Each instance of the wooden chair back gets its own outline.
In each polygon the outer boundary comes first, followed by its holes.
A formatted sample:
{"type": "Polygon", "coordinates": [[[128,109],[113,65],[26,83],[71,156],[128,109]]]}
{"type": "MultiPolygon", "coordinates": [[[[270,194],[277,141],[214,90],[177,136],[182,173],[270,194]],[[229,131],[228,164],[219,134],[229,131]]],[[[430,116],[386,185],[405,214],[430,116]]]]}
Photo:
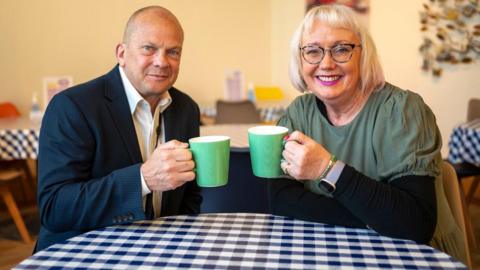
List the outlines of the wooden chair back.
{"type": "Polygon", "coordinates": [[[233,102],[218,100],[216,104],[216,111],[215,124],[238,124],[245,123],[243,124],[252,123],[261,123],[261,119],[260,114],[256,108],[254,103],[248,100],[236,102],[233,102]]]}

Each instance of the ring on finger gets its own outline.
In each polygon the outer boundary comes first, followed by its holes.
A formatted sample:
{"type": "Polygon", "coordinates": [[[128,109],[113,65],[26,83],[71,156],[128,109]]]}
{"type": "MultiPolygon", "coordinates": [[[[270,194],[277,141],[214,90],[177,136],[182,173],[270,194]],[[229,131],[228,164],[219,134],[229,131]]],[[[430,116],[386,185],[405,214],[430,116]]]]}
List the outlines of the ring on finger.
{"type": "Polygon", "coordinates": [[[290,163],[286,163],[283,167],[283,170],[286,175],[289,175],[288,168],[290,165],[290,163]]]}

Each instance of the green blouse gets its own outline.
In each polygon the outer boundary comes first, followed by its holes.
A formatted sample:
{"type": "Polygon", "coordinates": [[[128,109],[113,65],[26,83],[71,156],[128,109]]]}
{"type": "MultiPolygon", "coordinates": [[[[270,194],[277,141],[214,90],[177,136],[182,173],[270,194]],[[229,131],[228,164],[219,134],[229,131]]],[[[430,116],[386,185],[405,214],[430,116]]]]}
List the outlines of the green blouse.
{"type": "MultiPolygon", "coordinates": [[[[431,245],[465,262],[466,254],[462,244],[460,227],[455,222],[444,193],[441,175],[441,136],[437,126],[435,116],[419,95],[410,91],[403,90],[386,82],[384,87],[373,92],[362,109],[351,122],[343,126],[333,126],[322,114],[317,105],[316,96],[312,94],[306,94],[298,97],[288,108],[285,115],[279,120],[278,125],[287,127],[291,132],[298,130],[320,143],[332,154],[366,176],[377,181],[389,182],[397,178],[408,175],[431,176],[436,178],[437,212],[437,225],[431,245]]],[[[313,181],[304,181],[305,188],[317,194],[326,195],[313,181]]]]}
{"type": "Polygon", "coordinates": [[[441,150],[441,136],[436,124],[434,115],[419,95],[409,91],[405,91],[387,83],[383,89],[373,92],[360,112],[350,123],[343,126],[332,126],[317,107],[315,94],[308,94],[298,97],[289,107],[284,117],[280,119],[278,125],[288,127],[290,131],[299,130],[323,145],[330,153],[372,179],[389,182],[404,175],[424,175],[436,177],[440,174],[441,150]]]}

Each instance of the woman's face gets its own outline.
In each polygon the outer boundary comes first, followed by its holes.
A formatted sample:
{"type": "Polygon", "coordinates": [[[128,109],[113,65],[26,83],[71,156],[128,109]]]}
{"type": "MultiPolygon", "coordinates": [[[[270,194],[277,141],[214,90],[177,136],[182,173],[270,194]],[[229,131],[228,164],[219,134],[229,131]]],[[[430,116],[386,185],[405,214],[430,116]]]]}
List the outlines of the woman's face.
{"type": "Polygon", "coordinates": [[[305,33],[302,39],[301,47],[309,45],[315,45],[325,49],[329,49],[339,44],[355,44],[350,60],[344,63],[338,63],[333,60],[330,51],[325,51],[323,59],[319,64],[310,64],[301,56],[302,74],[305,82],[309,91],[313,92],[321,100],[328,104],[343,103],[347,100],[354,97],[356,93],[360,93],[360,59],[361,51],[359,38],[352,31],[342,28],[332,27],[318,20],[313,23],[311,32],[305,33]]]}

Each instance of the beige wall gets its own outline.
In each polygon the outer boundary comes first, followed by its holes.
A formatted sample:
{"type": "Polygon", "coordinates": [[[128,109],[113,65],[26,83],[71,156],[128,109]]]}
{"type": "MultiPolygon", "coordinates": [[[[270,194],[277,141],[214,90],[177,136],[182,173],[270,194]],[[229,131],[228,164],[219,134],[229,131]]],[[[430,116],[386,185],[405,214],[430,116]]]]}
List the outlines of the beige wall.
{"type": "MultiPolygon", "coordinates": [[[[237,68],[244,71],[246,81],[252,81],[257,84],[271,84],[280,86],[290,99],[299,94],[290,86],[287,70],[289,38],[303,15],[304,9],[303,0],[205,0],[199,1],[183,0],[143,1],[109,0],[96,1],[92,0],[76,1],[54,0],[37,1],[21,0],[3,0],[0,10],[0,101],[9,100],[17,104],[23,113],[27,113],[32,93],[36,90],[39,94],[42,88],[41,77],[53,75],[73,75],[75,83],[83,82],[105,73],[115,64],[114,47],[121,38],[122,30],[129,15],[139,7],[152,4],[160,4],[172,10],[182,22],[186,35],[180,75],[176,86],[186,91],[201,104],[209,105],[223,96],[223,78],[226,69],[237,68]]],[[[378,48],[388,81],[419,93],[435,112],[439,126],[444,137],[444,154],[446,154],[448,137],[454,125],[465,119],[467,100],[471,97],[480,97],[480,64],[456,67],[445,72],[441,78],[435,79],[420,70],[421,60],[418,50],[421,41],[418,16],[424,0],[394,1],[370,0],[372,9],[370,15],[370,28],[378,48]]]]}
{"type": "Polygon", "coordinates": [[[271,50],[271,84],[280,86],[284,92],[287,98],[292,99],[300,93],[291,86],[288,74],[288,66],[290,51],[289,47],[291,37],[303,16],[305,11],[305,8],[301,0],[296,1],[288,0],[271,0],[271,50]]]}
{"type": "Polygon", "coordinates": [[[211,0],[194,1],[188,0],[150,1],[104,0],[67,1],[61,0],[31,1],[27,0],[3,0],[0,12],[0,31],[1,35],[0,50],[0,79],[1,85],[0,100],[10,100],[17,104],[23,113],[27,113],[32,94],[35,90],[40,94],[42,87],[42,77],[57,75],[72,75],[75,83],[83,82],[103,74],[110,70],[116,62],[114,51],[115,45],[120,41],[124,25],[130,14],[135,10],[146,5],[159,4],[171,9],[181,21],[186,34],[180,74],[176,86],[186,91],[201,104],[213,104],[214,100],[223,96],[223,80],[226,69],[240,69],[244,71],[245,79],[260,84],[270,84],[270,1],[247,0],[237,1],[211,0]]]}

